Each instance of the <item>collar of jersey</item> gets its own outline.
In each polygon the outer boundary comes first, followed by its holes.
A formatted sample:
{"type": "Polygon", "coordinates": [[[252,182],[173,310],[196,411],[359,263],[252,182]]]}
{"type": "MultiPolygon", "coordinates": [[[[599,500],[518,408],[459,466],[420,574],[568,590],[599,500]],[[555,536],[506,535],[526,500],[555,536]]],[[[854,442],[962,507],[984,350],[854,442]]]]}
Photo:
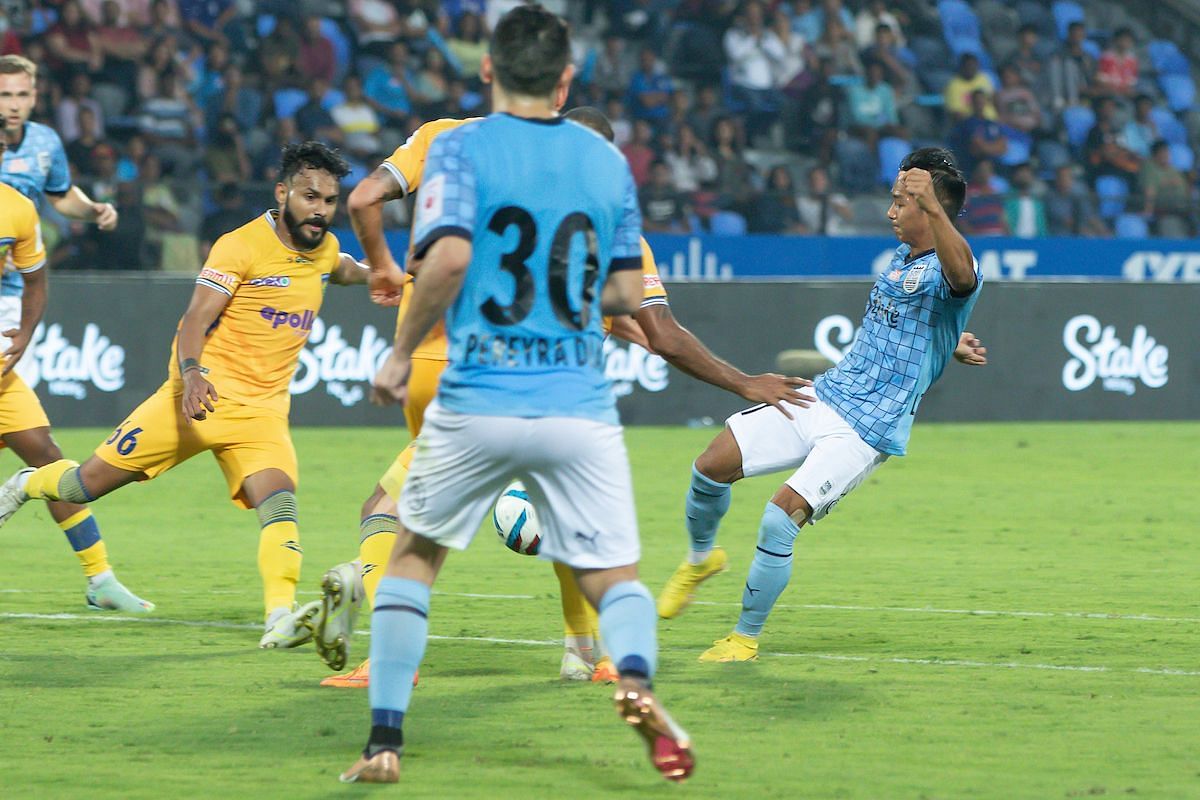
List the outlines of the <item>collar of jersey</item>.
{"type": "Polygon", "coordinates": [[[935,253],[935,249],[931,248],[916,254],[912,254],[910,245],[910,252],[905,257],[904,263],[907,265],[926,257],[935,253]]]}
{"type": "Polygon", "coordinates": [[[524,117],[512,114],[508,112],[496,112],[499,114],[517,120],[542,125],[558,125],[565,121],[565,118],[560,115],[552,118],[544,118],[524,117]]]}

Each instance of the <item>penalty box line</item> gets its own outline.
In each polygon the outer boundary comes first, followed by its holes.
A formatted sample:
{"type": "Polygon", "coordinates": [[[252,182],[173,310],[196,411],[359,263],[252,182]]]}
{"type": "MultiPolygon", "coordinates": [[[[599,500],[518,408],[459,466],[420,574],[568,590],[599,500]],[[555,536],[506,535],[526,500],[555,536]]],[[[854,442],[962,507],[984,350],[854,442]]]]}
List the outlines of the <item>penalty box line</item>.
{"type": "MultiPolygon", "coordinates": [[[[841,662],[1017,670],[1022,669],[1061,672],[1127,674],[1197,677],[1200,671],[1174,668],[1089,666],[1015,662],[991,662],[974,660],[845,655],[821,653],[794,653],[779,652],[767,654],[769,658],[776,657],[841,662]]],[[[98,612],[91,614],[59,613],[51,614],[2,612],[0,619],[54,621],[75,621],[169,625],[198,628],[260,631],[260,625],[219,621],[203,621],[148,617],[111,616],[98,612]]],[[[561,647],[561,640],[516,639],[492,637],[448,636],[429,634],[429,640],[457,642],[468,642],[545,647],[561,647]]],[[[361,636],[370,634],[368,630],[354,631],[361,636]]]]}

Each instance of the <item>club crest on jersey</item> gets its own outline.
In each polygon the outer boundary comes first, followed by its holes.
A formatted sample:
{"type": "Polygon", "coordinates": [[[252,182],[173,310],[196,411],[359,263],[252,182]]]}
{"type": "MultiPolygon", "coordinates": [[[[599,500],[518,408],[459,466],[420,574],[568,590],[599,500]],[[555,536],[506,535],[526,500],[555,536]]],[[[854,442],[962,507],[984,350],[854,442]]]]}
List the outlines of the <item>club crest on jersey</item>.
{"type": "Polygon", "coordinates": [[[907,293],[912,293],[916,291],[919,286],[922,274],[928,265],[922,263],[912,265],[904,279],[902,286],[903,290],[907,293]]]}

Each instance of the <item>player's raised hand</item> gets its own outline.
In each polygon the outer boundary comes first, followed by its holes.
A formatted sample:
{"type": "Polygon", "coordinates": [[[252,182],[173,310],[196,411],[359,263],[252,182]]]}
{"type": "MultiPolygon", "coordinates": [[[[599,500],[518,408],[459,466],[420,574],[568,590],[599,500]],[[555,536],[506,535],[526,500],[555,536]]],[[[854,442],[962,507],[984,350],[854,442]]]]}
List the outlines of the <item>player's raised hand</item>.
{"type": "Polygon", "coordinates": [[[961,335],[959,342],[953,354],[954,358],[962,364],[974,366],[987,365],[986,349],[975,335],[968,331],[964,331],[961,335]]]}
{"type": "Polygon", "coordinates": [[[18,363],[30,342],[31,334],[23,332],[19,329],[13,328],[2,332],[10,341],[10,346],[3,354],[4,364],[0,375],[7,375],[18,363]]]}
{"type": "Polygon", "coordinates": [[[753,403],[763,403],[771,405],[781,411],[788,419],[793,418],[785,406],[794,405],[805,409],[817,401],[811,392],[805,394],[800,390],[812,386],[812,381],[796,377],[788,377],[773,373],[768,373],[748,377],[738,392],[745,399],[753,403]]]}
{"type": "Polygon", "coordinates": [[[372,265],[367,279],[370,297],[373,303],[383,306],[398,306],[401,300],[405,283],[405,275],[395,262],[390,259],[388,263],[377,266],[372,265]]]}
{"type": "Polygon", "coordinates": [[[914,168],[899,173],[901,188],[908,193],[924,212],[929,213],[941,208],[940,204],[937,198],[932,176],[926,169],[914,168]]]}
{"type": "Polygon", "coordinates": [[[97,202],[93,204],[93,210],[95,213],[95,221],[100,230],[105,231],[109,231],[113,230],[117,227],[119,216],[115,207],[111,203],[97,202]]]}
{"type": "Polygon", "coordinates": [[[218,394],[214,385],[205,378],[201,370],[193,368],[183,371],[183,383],[182,412],[189,425],[193,420],[200,421],[206,419],[207,413],[215,411],[214,403],[218,401],[218,394]]]}
{"type": "Polygon", "coordinates": [[[411,358],[398,356],[393,350],[378,371],[374,379],[371,397],[372,403],[382,406],[396,404],[405,405],[407,398],[407,383],[411,370],[411,358]]]}

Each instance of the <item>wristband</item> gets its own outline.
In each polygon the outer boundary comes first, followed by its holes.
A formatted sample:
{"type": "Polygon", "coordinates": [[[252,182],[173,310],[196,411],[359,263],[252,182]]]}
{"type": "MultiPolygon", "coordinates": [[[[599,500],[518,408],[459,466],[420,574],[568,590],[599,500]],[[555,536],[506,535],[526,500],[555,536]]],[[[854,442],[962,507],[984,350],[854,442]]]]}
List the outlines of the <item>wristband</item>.
{"type": "Polygon", "coordinates": [[[196,370],[203,374],[207,374],[208,370],[200,365],[197,359],[193,358],[188,358],[181,361],[179,366],[181,376],[191,370],[196,370]]]}

